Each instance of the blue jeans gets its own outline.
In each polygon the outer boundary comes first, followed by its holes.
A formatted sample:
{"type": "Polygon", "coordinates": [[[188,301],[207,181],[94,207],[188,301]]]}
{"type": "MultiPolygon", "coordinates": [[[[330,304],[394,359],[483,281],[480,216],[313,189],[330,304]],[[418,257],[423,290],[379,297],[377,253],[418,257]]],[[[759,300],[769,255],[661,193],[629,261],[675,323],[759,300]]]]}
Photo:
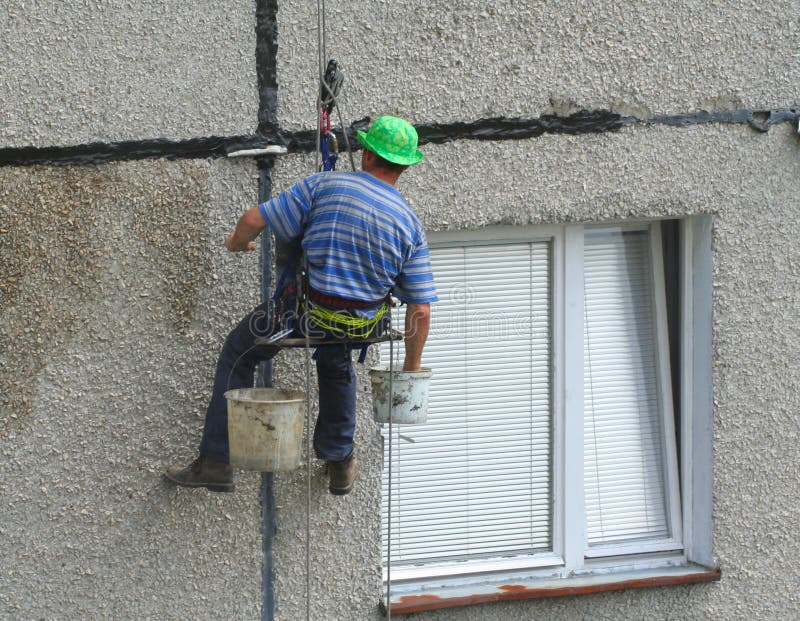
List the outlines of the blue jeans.
{"type": "MultiPolygon", "coordinates": [[[[241,320],[228,336],[219,355],[211,400],[206,413],[203,436],[199,449],[201,454],[218,461],[230,462],[227,422],[227,405],[224,394],[227,390],[254,386],[254,370],[258,362],[272,359],[281,349],[275,346],[254,346],[256,337],[268,336],[276,329],[272,319],[275,309],[272,300],[260,305],[241,320]]],[[[351,358],[352,348],[349,344],[320,346],[316,360],[319,392],[319,412],[314,431],[313,444],[317,457],[324,460],[339,461],[347,458],[352,453],[356,419],[356,378],[351,358]]]]}

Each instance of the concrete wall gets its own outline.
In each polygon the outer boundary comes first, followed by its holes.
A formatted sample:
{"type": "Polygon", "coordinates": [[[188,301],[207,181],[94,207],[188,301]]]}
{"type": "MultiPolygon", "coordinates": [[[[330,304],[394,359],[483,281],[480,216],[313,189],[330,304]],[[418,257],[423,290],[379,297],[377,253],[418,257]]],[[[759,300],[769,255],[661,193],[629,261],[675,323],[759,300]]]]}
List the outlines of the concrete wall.
{"type": "Polygon", "coordinates": [[[254,200],[251,165],[204,161],[173,163],[155,161],[80,168],[0,169],[0,313],[0,506],[0,557],[5,558],[0,585],[0,619],[34,619],[259,618],[261,583],[261,546],[257,475],[241,476],[237,495],[211,496],[166,485],[160,477],[165,463],[190,460],[195,454],[216,351],[240,311],[258,297],[257,258],[227,255],[220,244],[235,207],[254,200]]]}
{"type": "MultiPolygon", "coordinates": [[[[260,618],[261,599],[261,541],[257,475],[240,477],[238,494],[223,497],[177,492],[160,478],[165,463],[190,460],[195,455],[215,355],[226,332],[243,308],[258,300],[258,257],[229,257],[220,244],[237,213],[257,197],[257,172],[251,161],[130,162],[78,168],[0,168],[0,505],[0,557],[5,559],[0,586],[0,619],[260,618]]],[[[255,125],[258,106],[254,59],[254,8],[252,3],[106,2],[59,3],[9,1],[0,5],[0,147],[53,146],[91,142],[249,133],[255,125]]]]}
{"type": "Polygon", "coordinates": [[[253,2],[191,2],[147,0],[133,3],[122,0],[96,0],[74,3],[45,0],[8,0],[0,4],[0,23],[4,35],[0,39],[0,146],[47,146],[161,137],[177,139],[224,134],[246,133],[252,130],[258,106],[253,53],[255,46],[253,2]]]}
{"type": "MultiPolygon", "coordinates": [[[[117,619],[261,619],[261,541],[257,475],[240,473],[234,496],[167,488],[159,477],[165,463],[193,458],[217,351],[228,329],[259,296],[257,256],[228,256],[220,244],[238,214],[256,199],[257,172],[251,161],[155,160],[73,168],[0,168],[0,523],[0,618],[117,619]]],[[[638,124],[612,134],[542,137],[518,142],[462,142],[424,147],[426,160],[399,184],[430,231],[488,226],[714,214],[715,551],[724,574],[720,583],[467,608],[414,615],[424,620],[794,618],[798,608],[797,428],[799,275],[797,259],[800,140],[791,124],[778,125],[763,135],[743,126],[713,124],[683,128],[638,124]]],[[[396,3],[363,1],[328,6],[328,55],[339,57],[347,72],[342,108],[348,121],[385,112],[402,114],[419,123],[609,108],[640,118],[718,108],[764,109],[796,106],[800,97],[800,71],[795,56],[799,32],[792,2],[643,4],[396,3]]],[[[0,6],[0,23],[7,24],[0,46],[0,148],[166,137],[171,139],[252,132],[257,120],[253,3],[36,3],[13,0],[0,6]]],[[[380,618],[380,447],[362,371],[357,444],[363,472],[354,493],[341,499],[327,495],[321,464],[313,467],[311,560],[312,618],[319,621],[380,618]]],[[[312,127],[316,53],[314,4],[278,4],[278,119],[288,130],[312,127]]],[[[305,471],[277,476],[276,620],[305,619],[305,471]]],[[[272,172],[276,192],[315,168],[310,155],[281,157],[272,172]]],[[[303,386],[303,352],[283,352],[275,363],[277,385],[303,386]]]]}
{"type": "MultiPolygon", "coordinates": [[[[800,67],[796,55],[800,27],[794,2],[786,0],[768,4],[735,0],[716,2],[627,2],[623,0],[596,2],[532,2],[464,0],[433,0],[422,3],[363,0],[327,6],[328,56],[337,57],[347,70],[346,109],[355,119],[367,114],[400,113],[417,122],[469,120],[490,116],[535,116],[551,108],[561,112],[582,108],[614,109],[641,117],[656,113],[681,113],[697,109],[794,105],[800,98],[800,67]]],[[[316,95],[314,78],[316,57],[316,6],[313,2],[279,5],[280,50],[279,55],[279,117],[283,126],[307,126],[313,119],[309,103],[316,95]]]]}

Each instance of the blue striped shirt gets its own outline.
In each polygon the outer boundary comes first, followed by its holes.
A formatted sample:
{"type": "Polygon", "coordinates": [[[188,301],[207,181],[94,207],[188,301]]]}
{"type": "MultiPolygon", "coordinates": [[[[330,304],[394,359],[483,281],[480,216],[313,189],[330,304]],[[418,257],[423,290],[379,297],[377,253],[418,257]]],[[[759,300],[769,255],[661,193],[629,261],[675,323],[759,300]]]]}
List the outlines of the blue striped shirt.
{"type": "Polygon", "coordinates": [[[259,205],[260,213],[276,236],[287,239],[302,235],[302,247],[308,261],[310,287],[325,294],[342,298],[366,301],[380,301],[393,289],[393,295],[407,303],[425,303],[438,301],[430,264],[428,247],[422,225],[402,195],[392,186],[365,172],[327,172],[311,175],[276,197],[259,205]]]}

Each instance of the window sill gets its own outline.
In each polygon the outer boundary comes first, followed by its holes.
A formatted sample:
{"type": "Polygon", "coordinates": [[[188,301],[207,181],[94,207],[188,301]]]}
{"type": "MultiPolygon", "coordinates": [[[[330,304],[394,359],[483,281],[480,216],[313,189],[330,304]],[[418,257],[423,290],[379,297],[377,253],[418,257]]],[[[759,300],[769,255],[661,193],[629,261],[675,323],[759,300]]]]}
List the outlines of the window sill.
{"type": "MultiPolygon", "coordinates": [[[[433,589],[418,587],[411,591],[409,587],[392,590],[391,615],[402,615],[447,608],[478,604],[587,594],[617,590],[710,582],[721,580],[720,568],[710,568],[691,564],[681,566],[648,570],[628,571],[623,573],[591,575],[519,581],[507,584],[491,584],[460,586],[450,586],[433,589]]],[[[386,612],[386,599],[381,602],[382,611],[386,612]]]]}

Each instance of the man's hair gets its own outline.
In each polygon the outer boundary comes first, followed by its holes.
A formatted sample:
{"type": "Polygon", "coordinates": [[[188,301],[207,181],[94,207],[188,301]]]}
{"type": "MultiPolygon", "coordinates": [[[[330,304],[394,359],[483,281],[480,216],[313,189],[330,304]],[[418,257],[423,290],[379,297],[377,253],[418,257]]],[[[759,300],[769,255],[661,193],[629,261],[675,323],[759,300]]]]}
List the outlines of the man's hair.
{"type": "Polygon", "coordinates": [[[410,166],[393,163],[387,160],[373,151],[371,151],[376,157],[375,165],[388,171],[395,173],[401,173],[405,171],[410,166]]]}

